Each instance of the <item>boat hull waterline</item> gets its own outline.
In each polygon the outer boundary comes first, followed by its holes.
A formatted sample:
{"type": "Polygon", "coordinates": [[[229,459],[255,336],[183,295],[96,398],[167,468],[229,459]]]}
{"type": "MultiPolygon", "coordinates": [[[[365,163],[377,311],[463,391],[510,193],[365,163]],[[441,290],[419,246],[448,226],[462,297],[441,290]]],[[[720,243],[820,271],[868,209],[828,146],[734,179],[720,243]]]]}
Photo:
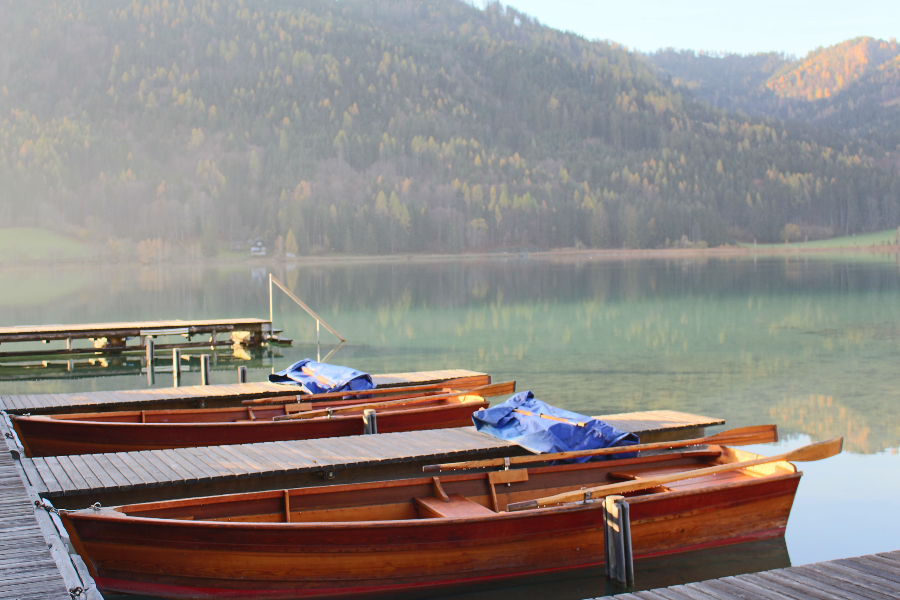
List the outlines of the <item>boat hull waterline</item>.
{"type": "MultiPolygon", "coordinates": [[[[119,509],[84,510],[62,515],[76,548],[85,560],[102,592],[137,593],[176,599],[223,598],[339,598],[385,596],[402,592],[420,592],[598,566],[605,560],[601,502],[567,505],[508,513],[492,511],[487,473],[442,477],[437,487],[430,478],[237,495],[123,507],[119,509]],[[274,520],[283,495],[290,496],[289,522],[256,522],[251,519],[274,520]],[[227,516],[226,504],[239,501],[254,504],[247,515],[227,516]],[[462,516],[429,518],[432,507],[462,516]],[[367,506],[347,504],[353,495],[367,497],[367,506]],[[410,503],[397,502],[398,495],[413,498],[410,503]],[[433,495],[449,497],[447,503],[433,495]]],[[[742,472],[629,497],[634,559],[783,536],[801,474],[788,463],[779,463],[764,474],[742,472]]],[[[612,469],[667,466],[674,461],[690,465],[690,452],[662,461],[647,457],[587,464],[531,468],[529,481],[495,485],[501,509],[509,502],[589,481],[594,471],[604,476],[612,469]]],[[[747,453],[726,449],[730,455],[747,453]]]]}

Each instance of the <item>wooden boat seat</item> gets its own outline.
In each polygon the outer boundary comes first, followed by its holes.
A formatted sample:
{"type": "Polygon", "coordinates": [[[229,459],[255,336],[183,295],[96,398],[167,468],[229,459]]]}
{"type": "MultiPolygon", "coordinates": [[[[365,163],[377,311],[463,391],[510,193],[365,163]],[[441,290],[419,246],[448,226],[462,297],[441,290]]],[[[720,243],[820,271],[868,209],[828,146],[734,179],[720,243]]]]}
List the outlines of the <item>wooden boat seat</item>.
{"type": "Polygon", "coordinates": [[[449,502],[434,496],[418,497],[414,499],[420,518],[455,518],[496,515],[495,512],[459,494],[448,494],[449,502]]]}

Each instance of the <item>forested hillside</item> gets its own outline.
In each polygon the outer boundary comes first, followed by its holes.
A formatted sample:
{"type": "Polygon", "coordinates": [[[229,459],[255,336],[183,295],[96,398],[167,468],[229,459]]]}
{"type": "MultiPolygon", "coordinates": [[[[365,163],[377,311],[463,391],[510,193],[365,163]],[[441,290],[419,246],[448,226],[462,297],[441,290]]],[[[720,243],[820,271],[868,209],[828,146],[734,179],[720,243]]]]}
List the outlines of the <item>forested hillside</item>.
{"type": "Polygon", "coordinates": [[[866,36],[814,51],[804,58],[791,60],[774,53],[745,56],[733,55],[714,56],[685,51],[664,50],[648,56],[651,61],[680,84],[689,88],[699,97],[720,107],[804,122],[867,140],[889,150],[896,151],[900,142],[900,47],[895,40],[885,41],[866,36]]]}
{"type": "Polygon", "coordinates": [[[0,190],[4,223],[51,226],[104,242],[123,254],[143,239],[202,246],[211,255],[219,243],[259,236],[271,244],[280,236],[289,251],[368,253],[470,250],[520,246],[660,247],[675,243],[720,244],[737,239],[767,241],[900,225],[900,179],[884,152],[852,137],[718,110],[683,94],[639,57],[612,44],[592,42],[550,29],[498,3],[481,10],[456,0],[175,0],[91,1],[59,0],[0,4],[0,190]]]}

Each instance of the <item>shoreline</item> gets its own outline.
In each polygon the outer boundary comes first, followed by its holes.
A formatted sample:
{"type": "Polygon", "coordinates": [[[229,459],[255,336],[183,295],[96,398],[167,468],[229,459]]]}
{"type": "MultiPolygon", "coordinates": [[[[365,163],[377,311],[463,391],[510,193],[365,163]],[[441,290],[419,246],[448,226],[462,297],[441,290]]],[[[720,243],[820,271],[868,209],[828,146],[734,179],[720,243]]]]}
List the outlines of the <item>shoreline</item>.
{"type": "Polygon", "coordinates": [[[323,255],[303,256],[287,259],[283,257],[241,257],[215,258],[196,261],[171,261],[151,263],[127,262],[73,261],[0,263],[0,271],[35,268],[56,267],[80,268],[87,267],[131,267],[194,266],[208,267],[263,266],[277,264],[281,266],[308,265],[466,261],[480,261],[522,259],[547,260],[581,258],[592,260],[678,259],[736,258],[836,254],[900,255],[900,245],[812,247],[801,247],[786,245],[761,247],[729,246],[702,249],[682,248],[630,249],[587,249],[565,248],[533,251],[487,252],[449,254],[323,255]]]}

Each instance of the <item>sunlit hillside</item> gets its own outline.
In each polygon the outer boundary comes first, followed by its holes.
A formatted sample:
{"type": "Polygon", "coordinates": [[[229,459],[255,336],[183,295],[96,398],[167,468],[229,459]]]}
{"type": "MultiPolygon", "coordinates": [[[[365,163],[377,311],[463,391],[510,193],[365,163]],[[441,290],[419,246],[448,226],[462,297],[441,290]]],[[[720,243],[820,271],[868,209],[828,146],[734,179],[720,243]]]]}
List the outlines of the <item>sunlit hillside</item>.
{"type": "MultiPolygon", "coordinates": [[[[650,55],[648,59],[677,83],[689,89],[700,98],[720,107],[811,124],[823,135],[833,132],[850,135],[895,154],[900,144],[900,45],[893,39],[888,41],[867,37],[860,37],[826,48],[820,48],[799,59],[792,60],[778,54],[740,55],[707,55],[686,51],[665,50],[650,55]]],[[[896,163],[896,156],[884,159],[896,163]]]]}
{"type": "Polygon", "coordinates": [[[684,94],[637,56],[612,43],[594,42],[546,27],[513,9],[495,3],[482,10],[457,0],[316,0],[299,4],[280,0],[132,0],[62,1],[5,4],[0,9],[0,181],[5,222],[15,226],[67,226],[125,255],[140,247],[199,247],[209,257],[220,247],[260,240],[277,252],[392,253],[526,247],[699,247],[737,241],[776,241],[788,223],[821,236],[895,227],[900,221],[900,179],[879,150],[849,136],[717,110],[684,94]]]}

